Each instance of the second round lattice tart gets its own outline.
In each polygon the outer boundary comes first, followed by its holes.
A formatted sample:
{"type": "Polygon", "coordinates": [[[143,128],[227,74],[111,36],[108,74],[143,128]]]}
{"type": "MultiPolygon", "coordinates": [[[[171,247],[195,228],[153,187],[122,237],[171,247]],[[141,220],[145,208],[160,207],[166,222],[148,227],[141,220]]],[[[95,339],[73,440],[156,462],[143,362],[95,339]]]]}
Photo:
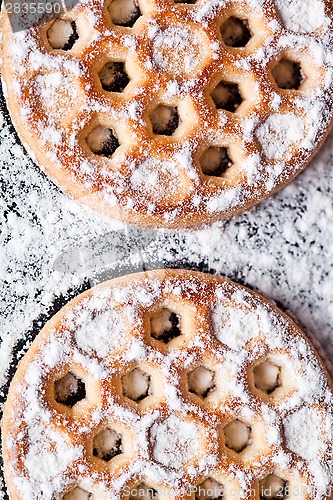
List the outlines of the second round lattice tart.
{"type": "Polygon", "coordinates": [[[46,325],[22,360],[12,383],[4,410],[3,443],[6,480],[12,499],[36,500],[173,499],[268,500],[274,498],[320,500],[329,499],[333,481],[333,392],[326,372],[313,347],[294,323],[263,298],[227,280],[185,271],[157,271],[126,277],[105,283],[79,296],[65,307],[46,325]]]}

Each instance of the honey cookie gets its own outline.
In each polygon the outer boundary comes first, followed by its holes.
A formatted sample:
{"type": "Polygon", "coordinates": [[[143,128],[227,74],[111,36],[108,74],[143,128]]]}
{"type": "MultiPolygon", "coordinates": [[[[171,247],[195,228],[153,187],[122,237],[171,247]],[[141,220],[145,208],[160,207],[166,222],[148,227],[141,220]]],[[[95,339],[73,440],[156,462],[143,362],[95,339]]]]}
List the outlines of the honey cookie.
{"type": "Polygon", "coordinates": [[[32,157],[63,190],[83,203],[103,213],[130,223],[155,227],[193,227],[240,213],[281,188],[305,167],[324,139],[332,124],[332,33],[332,6],[330,0],[213,0],[183,0],[80,0],[73,8],[57,18],[17,33],[12,32],[7,13],[3,11],[2,72],[8,106],[17,131],[32,157]]]}
{"type": "Polygon", "coordinates": [[[295,323],[264,298],[226,279],[180,270],[167,270],[132,275],[104,283],[78,296],[48,322],[21,361],[11,385],[4,411],[3,428],[4,465],[6,481],[12,500],[160,499],[216,499],[266,500],[281,498],[311,500],[330,499],[333,480],[333,390],[328,376],[314,349],[295,323]]]}

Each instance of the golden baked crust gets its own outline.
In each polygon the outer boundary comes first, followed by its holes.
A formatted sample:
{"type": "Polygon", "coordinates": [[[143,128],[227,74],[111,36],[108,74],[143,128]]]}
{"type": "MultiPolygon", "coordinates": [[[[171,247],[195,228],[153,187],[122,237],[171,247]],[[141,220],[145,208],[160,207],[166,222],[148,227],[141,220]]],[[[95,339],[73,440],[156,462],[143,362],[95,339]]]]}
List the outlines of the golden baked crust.
{"type": "Polygon", "coordinates": [[[263,493],[272,480],[288,489],[287,499],[317,500],[330,498],[333,481],[333,390],[327,374],[314,349],[295,323],[264,298],[228,280],[188,271],[168,270],[132,275],[104,283],[80,295],[60,311],[42,330],[21,362],[11,385],[4,412],[3,443],[6,482],[12,499],[113,499],[142,497],[143,485],[153,493],[145,498],[172,499],[207,498],[198,494],[199,489],[214,485],[216,497],[228,500],[269,498],[263,493]]]}
{"type": "Polygon", "coordinates": [[[139,0],[141,15],[132,27],[115,26],[112,21],[114,0],[82,0],[61,19],[75,24],[78,37],[70,51],[51,47],[50,30],[58,20],[16,34],[12,33],[6,13],[3,13],[3,74],[8,106],[17,131],[33,157],[59,186],[76,199],[106,214],[140,225],[170,227],[192,227],[237,214],[278,190],[304,168],[329,131],[332,120],[332,6],[330,0],[250,0],[238,1],[216,0],[210,4],[205,0],[198,0],[194,5],[175,3],[171,0],[139,0]],[[179,125],[172,136],[153,133],[151,118],[160,105],[178,109],[179,125]],[[130,81],[122,92],[105,90],[101,82],[101,73],[108,63],[124,65],[130,81]],[[121,145],[110,157],[96,153],[96,144],[88,136],[96,127],[111,130],[121,145]],[[231,46],[234,34],[220,30],[228,19],[239,19],[252,36],[243,48],[231,46]],[[298,74],[299,82],[282,81],[293,69],[298,74]],[[224,91],[232,93],[231,102],[222,104],[224,91]],[[211,171],[216,162],[222,168],[211,171]]]}

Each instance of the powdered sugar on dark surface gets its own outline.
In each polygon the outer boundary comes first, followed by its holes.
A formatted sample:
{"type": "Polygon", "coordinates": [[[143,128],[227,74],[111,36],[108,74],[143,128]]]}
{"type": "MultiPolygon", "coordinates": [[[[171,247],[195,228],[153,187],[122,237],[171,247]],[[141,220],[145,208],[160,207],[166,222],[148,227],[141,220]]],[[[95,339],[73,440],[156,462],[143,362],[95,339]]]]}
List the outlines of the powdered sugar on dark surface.
{"type": "Polygon", "coordinates": [[[333,319],[332,269],[333,251],[333,208],[332,199],[333,177],[333,159],[332,134],[308,168],[280,193],[253,210],[224,224],[219,223],[203,230],[191,232],[135,231],[97,215],[67,198],[49,181],[33,163],[18,140],[9,120],[7,112],[4,108],[0,116],[1,212],[1,225],[0,270],[1,320],[0,382],[2,386],[1,398],[5,399],[9,381],[19,359],[41,327],[67,300],[96,282],[110,277],[160,266],[193,268],[225,275],[260,291],[294,316],[322,347],[331,359],[333,355],[332,329],[333,319]],[[112,234],[116,243],[112,257],[109,251],[96,260],[94,251],[103,240],[112,241],[112,234]],[[64,253],[74,249],[62,272],[55,264],[64,253]]]}

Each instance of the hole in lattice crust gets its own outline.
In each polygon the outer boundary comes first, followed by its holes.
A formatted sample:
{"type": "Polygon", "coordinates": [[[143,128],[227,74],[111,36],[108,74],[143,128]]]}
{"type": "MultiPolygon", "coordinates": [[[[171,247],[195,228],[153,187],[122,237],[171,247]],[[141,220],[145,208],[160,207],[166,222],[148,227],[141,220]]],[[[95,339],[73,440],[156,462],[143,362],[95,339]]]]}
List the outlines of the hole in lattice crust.
{"type": "Polygon", "coordinates": [[[281,372],[281,368],[272,362],[268,360],[261,363],[254,367],[253,371],[254,379],[254,384],[256,388],[268,394],[270,394],[277,388],[281,385],[280,380],[281,372]]]}
{"type": "Polygon", "coordinates": [[[291,89],[298,90],[304,80],[302,72],[300,63],[292,61],[283,57],[272,70],[272,75],[278,87],[282,89],[291,89]]]}
{"type": "Polygon", "coordinates": [[[105,90],[108,92],[122,92],[129,82],[129,78],[126,72],[124,63],[120,61],[108,61],[98,74],[100,80],[103,88],[105,90]]]}
{"type": "Polygon", "coordinates": [[[142,15],[140,9],[136,0],[113,0],[109,7],[109,11],[113,24],[120,26],[127,27],[132,27],[139,17],[142,15]]]}
{"type": "Polygon", "coordinates": [[[90,493],[78,487],[76,487],[71,491],[63,496],[63,500],[91,500],[94,498],[93,497],[92,493],[90,493]]]}
{"type": "Polygon", "coordinates": [[[179,116],[177,107],[173,107],[164,105],[159,105],[150,115],[150,119],[152,124],[152,128],[155,135],[165,135],[169,136],[173,135],[177,128],[179,124],[179,116]]]}
{"type": "Polygon", "coordinates": [[[252,36],[251,32],[248,25],[247,21],[236,17],[232,16],[223,23],[221,27],[221,32],[222,38],[224,42],[227,46],[238,48],[246,46],[252,36]]]}
{"type": "Polygon", "coordinates": [[[223,500],[223,486],[212,478],[208,478],[195,488],[195,500],[223,500]]]}
{"type": "Polygon", "coordinates": [[[79,38],[77,30],[76,22],[58,18],[60,19],[55,20],[47,32],[47,36],[50,44],[53,49],[70,50],[78,39],[79,38]]]}
{"type": "Polygon", "coordinates": [[[238,453],[244,450],[251,442],[251,427],[246,424],[240,420],[236,419],[228,424],[224,429],[225,442],[225,446],[230,449],[238,453]]]}
{"type": "Polygon", "coordinates": [[[153,488],[143,483],[142,483],[137,486],[132,488],[131,487],[130,493],[129,500],[134,500],[139,499],[148,500],[157,499],[157,491],[153,488]]]}
{"type": "Polygon", "coordinates": [[[98,433],[94,438],[93,443],[93,455],[107,462],[108,462],[116,456],[122,453],[122,439],[120,435],[115,431],[109,428],[106,428],[98,433]]]}
{"type": "Polygon", "coordinates": [[[243,99],[239,91],[238,84],[221,81],[214,89],[211,94],[213,100],[217,109],[222,109],[231,112],[235,112],[240,105],[242,103],[243,99]]]}
{"type": "Polygon", "coordinates": [[[233,163],[229,156],[227,148],[223,147],[209,147],[203,154],[200,158],[199,162],[203,173],[204,174],[209,176],[220,177],[233,165],[233,163]]]}
{"type": "Polygon", "coordinates": [[[86,139],[88,146],[93,153],[97,155],[103,155],[101,156],[111,157],[120,145],[118,140],[113,130],[106,127],[101,126],[97,126],[90,132],[86,139]]]}
{"type": "Polygon", "coordinates": [[[287,482],[275,474],[271,474],[266,477],[260,481],[259,486],[259,494],[261,500],[281,500],[287,497],[287,482]]]}
{"type": "Polygon", "coordinates": [[[78,377],[74,373],[69,372],[63,377],[55,382],[54,386],[55,388],[55,400],[59,403],[63,404],[71,408],[77,403],[82,400],[86,397],[85,383],[78,377]]]}
{"type": "Polygon", "coordinates": [[[146,398],[150,394],[151,376],[137,368],[135,368],[130,372],[122,377],[121,382],[122,380],[123,395],[132,400],[138,402],[146,398]]]}
{"type": "Polygon", "coordinates": [[[175,313],[171,311],[166,308],[163,308],[155,315],[151,319],[151,336],[156,339],[161,341],[166,344],[175,338],[181,335],[180,324],[180,317],[175,313]]]}
{"type": "Polygon", "coordinates": [[[173,0],[176,2],[174,3],[190,4],[192,5],[196,3],[198,1],[196,0],[173,0]]]}
{"type": "Polygon", "coordinates": [[[216,388],[215,382],[215,376],[214,372],[202,366],[201,365],[188,374],[188,381],[189,391],[204,399],[216,388]]]}

